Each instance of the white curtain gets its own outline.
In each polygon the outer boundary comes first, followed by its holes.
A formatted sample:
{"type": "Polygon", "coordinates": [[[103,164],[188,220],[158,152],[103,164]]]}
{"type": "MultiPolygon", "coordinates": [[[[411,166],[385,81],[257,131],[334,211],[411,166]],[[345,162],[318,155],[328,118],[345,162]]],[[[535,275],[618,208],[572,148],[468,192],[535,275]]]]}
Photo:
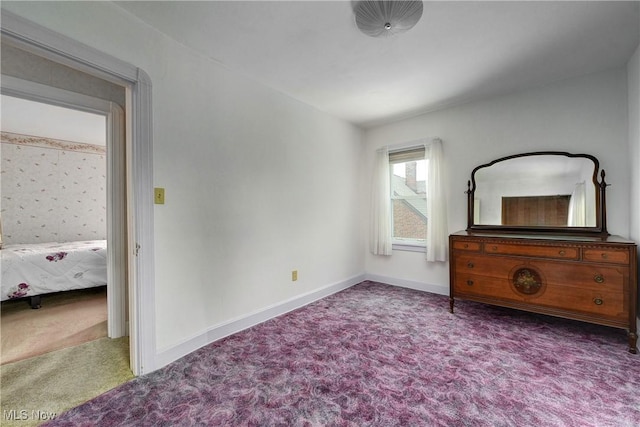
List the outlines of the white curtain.
{"type": "Polygon", "coordinates": [[[392,249],[391,211],[390,190],[390,181],[389,154],[387,146],[376,151],[372,185],[372,204],[371,209],[372,217],[370,234],[370,249],[373,254],[378,255],[392,255],[392,249]]]}
{"type": "Polygon", "coordinates": [[[568,226],[578,226],[582,227],[586,226],[586,187],[584,182],[576,184],[576,185],[570,199],[568,217],[568,226]]]}
{"type": "Polygon", "coordinates": [[[448,253],[447,249],[448,235],[446,200],[443,179],[443,156],[442,141],[435,138],[425,150],[425,155],[428,161],[427,194],[427,229],[426,260],[431,262],[436,261],[446,261],[448,253]]]}

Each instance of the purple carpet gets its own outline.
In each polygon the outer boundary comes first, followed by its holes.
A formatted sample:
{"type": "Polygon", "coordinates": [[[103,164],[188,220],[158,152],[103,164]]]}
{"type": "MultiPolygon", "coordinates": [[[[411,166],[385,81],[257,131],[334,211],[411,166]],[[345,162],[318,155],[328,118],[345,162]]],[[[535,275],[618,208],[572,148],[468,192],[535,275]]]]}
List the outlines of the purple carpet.
{"type": "Polygon", "coordinates": [[[47,426],[195,426],[505,426],[621,426],[640,426],[640,356],[627,353],[626,331],[456,300],[456,314],[449,314],[449,298],[367,281],[347,290],[199,349],[162,369],[133,380],[59,416],[47,426]]]}

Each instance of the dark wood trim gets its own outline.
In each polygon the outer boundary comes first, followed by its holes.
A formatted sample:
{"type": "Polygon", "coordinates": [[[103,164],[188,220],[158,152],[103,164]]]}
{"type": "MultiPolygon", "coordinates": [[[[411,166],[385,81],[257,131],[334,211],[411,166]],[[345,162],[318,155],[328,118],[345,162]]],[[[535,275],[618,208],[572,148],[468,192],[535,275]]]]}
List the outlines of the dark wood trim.
{"type": "Polygon", "coordinates": [[[587,154],[576,154],[558,151],[539,151],[533,152],[523,153],[502,157],[485,164],[479,165],[472,170],[471,178],[467,183],[467,230],[472,231],[503,233],[507,232],[518,233],[548,234],[550,233],[576,235],[600,235],[604,236],[608,235],[606,223],[606,188],[609,184],[605,183],[605,174],[604,170],[600,171],[598,159],[594,156],[587,154]],[[476,189],[475,173],[480,169],[488,167],[500,162],[517,158],[542,155],[553,155],[564,156],[574,158],[585,158],[591,160],[594,164],[594,171],[592,176],[592,180],[596,188],[595,202],[596,204],[596,227],[559,227],[537,226],[513,226],[491,225],[482,225],[474,223],[474,197],[476,189]],[[598,180],[599,171],[602,179],[598,180]]]}

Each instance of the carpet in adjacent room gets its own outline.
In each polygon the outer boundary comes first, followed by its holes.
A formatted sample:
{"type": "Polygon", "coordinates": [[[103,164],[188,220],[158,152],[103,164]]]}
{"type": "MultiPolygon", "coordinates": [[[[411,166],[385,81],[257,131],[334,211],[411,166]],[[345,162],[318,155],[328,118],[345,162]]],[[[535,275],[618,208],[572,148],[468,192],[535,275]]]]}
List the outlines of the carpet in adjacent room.
{"type": "Polygon", "coordinates": [[[73,347],[47,353],[43,355],[0,366],[1,412],[0,425],[26,427],[38,425],[52,414],[59,416],[62,412],[81,404],[133,378],[129,365],[129,341],[127,337],[117,339],[103,338],[73,347]]]}
{"type": "Polygon", "coordinates": [[[0,364],[10,363],[64,348],[70,347],[107,336],[107,290],[105,286],[94,288],[49,294],[42,297],[42,308],[32,310],[26,300],[10,300],[2,302],[0,313],[1,319],[0,364]]]}

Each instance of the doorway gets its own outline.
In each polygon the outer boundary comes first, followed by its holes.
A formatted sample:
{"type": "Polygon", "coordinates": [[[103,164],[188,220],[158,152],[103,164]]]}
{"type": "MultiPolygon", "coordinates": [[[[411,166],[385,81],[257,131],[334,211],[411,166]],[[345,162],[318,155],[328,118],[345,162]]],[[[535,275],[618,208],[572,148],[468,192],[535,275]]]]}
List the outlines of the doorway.
{"type": "MultiPolygon", "coordinates": [[[[3,190],[1,206],[4,214],[5,234],[3,256],[3,301],[13,281],[29,287],[27,295],[45,295],[46,312],[30,313],[19,305],[5,302],[3,321],[27,316],[24,325],[34,327],[33,336],[29,334],[8,352],[3,352],[3,364],[7,357],[31,356],[106,336],[118,338],[128,334],[126,323],[126,247],[122,246],[126,240],[124,176],[113,176],[124,171],[124,150],[113,146],[124,144],[124,124],[122,109],[108,102],[5,76],[2,81],[3,133],[3,190]],[[44,251],[65,255],[64,259],[53,259],[55,266],[39,254],[44,251]],[[63,310],[66,304],[69,310],[84,314],[73,323],[73,313],[63,310]],[[51,330],[52,320],[59,326],[51,330]],[[21,269],[23,263],[33,268],[21,269]]],[[[10,334],[3,334],[3,347],[10,342],[10,334]]]]}
{"type": "Polygon", "coordinates": [[[129,290],[127,295],[129,311],[128,323],[130,332],[131,368],[135,376],[156,370],[154,282],[153,201],[153,177],[151,80],[144,70],[77,41],[50,30],[3,9],[1,32],[3,46],[10,44],[36,55],[104,80],[124,87],[126,92],[125,116],[126,142],[123,147],[126,151],[125,185],[127,197],[126,209],[127,241],[124,246],[129,250],[124,254],[127,264],[129,290]]]}

